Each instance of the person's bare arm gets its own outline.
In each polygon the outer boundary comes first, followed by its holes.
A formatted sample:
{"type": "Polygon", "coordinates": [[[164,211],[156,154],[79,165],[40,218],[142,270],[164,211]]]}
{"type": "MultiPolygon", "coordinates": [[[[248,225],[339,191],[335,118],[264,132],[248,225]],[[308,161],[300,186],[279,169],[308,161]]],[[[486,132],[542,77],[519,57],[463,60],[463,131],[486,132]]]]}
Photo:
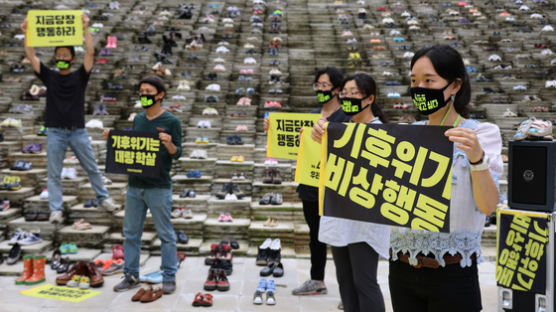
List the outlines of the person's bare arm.
{"type": "Polygon", "coordinates": [[[83,65],[86,72],[88,73],[92,70],[94,63],[95,50],[94,49],[94,42],[91,34],[89,30],[89,26],[90,18],[85,14],[82,15],[83,27],[83,32],[85,40],[85,51],[86,53],[84,59],[83,65]]]}
{"type": "Polygon", "coordinates": [[[22,31],[25,36],[24,41],[24,45],[25,53],[27,58],[30,62],[33,69],[37,74],[40,74],[40,59],[35,55],[35,51],[34,48],[27,45],[27,32],[26,34],[27,26],[27,19],[25,19],[21,25],[21,27],[20,25],[22,31]]]}

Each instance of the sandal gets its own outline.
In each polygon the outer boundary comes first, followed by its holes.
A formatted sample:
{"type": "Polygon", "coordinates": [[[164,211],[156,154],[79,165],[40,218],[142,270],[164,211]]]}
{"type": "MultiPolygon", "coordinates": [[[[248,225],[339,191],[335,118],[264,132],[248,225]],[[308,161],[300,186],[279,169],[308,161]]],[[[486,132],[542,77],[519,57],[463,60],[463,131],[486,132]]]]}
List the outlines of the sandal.
{"type": "Polygon", "coordinates": [[[212,295],[207,293],[203,295],[201,303],[201,306],[208,307],[212,306],[213,302],[213,298],[212,295]]]}
{"type": "Polygon", "coordinates": [[[204,297],[202,293],[201,292],[197,292],[199,293],[195,294],[194,301],[193,300],[192,306],[197,307],[202,306],[203,300],[204,302],[204,297]]]}

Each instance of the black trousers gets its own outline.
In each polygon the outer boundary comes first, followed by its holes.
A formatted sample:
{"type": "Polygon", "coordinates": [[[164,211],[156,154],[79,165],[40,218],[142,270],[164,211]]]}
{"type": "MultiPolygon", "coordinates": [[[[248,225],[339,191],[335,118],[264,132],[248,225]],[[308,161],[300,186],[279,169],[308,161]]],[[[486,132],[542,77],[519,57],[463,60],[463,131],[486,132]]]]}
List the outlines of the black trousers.
{"type": "Polygon", "coordinates": [[[311,270],[310,274],[312,280],[316,280],[323,281],[324,279],[327,254],[327,245],[318,240],[319,227],[320,217],[318,211],[318,202],[308,201],[302,201],[304,216],[309,228],[310,241],[309,246],[311,254],[311,270]]]}
{"type": "Polygon", "coordinates": [[[422,268],[417,269],[402,261],[390,261],[389,268],[389,284],[393,308],[393,312],[443,312],[447,311],[454,312],[476,312],[482,310],[481,297],[477,265],[475,261],[471,267],[462,268],[459,263],[447,265],[436,269],[422,268]]]}
{"type": "Polygon", "coordinates": [[[339,285],[340,293],[345,312],[385,312],[385,307],[384,300],[379,286],[377,282],[377,269],[379,256],[373,248],[366,243],[353,243],[345,247],[336,247],[332,246],[332,252],[336,268],[337,280],[339,285]]]}

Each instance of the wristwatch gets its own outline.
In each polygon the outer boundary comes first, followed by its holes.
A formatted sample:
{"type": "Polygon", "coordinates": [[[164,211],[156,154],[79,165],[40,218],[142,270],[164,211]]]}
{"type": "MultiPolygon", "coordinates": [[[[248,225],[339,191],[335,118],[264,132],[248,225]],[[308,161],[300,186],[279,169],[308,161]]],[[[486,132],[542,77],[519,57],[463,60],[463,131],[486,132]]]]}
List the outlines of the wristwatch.
{"type": "Polygon", "coordinates": [[[469,162],[469,166],[471,171],[481,171],[486,170],[488,169],[489,159],[487,155],[483,152],[483,157],[477,162],[473,163],[469,162]]]}

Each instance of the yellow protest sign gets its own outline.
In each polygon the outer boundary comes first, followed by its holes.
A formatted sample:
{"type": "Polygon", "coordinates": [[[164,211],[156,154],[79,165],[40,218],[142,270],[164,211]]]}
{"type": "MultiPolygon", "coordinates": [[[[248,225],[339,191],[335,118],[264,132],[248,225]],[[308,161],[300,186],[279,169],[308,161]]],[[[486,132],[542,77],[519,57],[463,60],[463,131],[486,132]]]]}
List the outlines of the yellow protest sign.
{"type": "Polygon", "coordinates": [[[51,284],[45,284],[34,288],[21,291],[20,293],[23,295],[41,298],[57,300],[73,302],[79,302],[97,295],[101,293],[101,291],[97,291],[86,289],[82,289],[56,286],[51,284]]]}
{"type": "Polygon", "coordinates": [[[27,16],[27,31],[26,38],[28,46],[36,47],[55,46],[69,46],[82,45],[83,41],[83,27],[81,14],[83,14],[81,10],[29,10],[27,16]]]}
{"type": "Polygon", "coordinates": [[[295,176],[295,182],[306,185],[318,187],[320,172],[320,160],[321,146],[311,138],[311,132],[312,128],[304,127],[303,132],[300,138],[300,143],[295,176]]]}
{"type": "Polygon", "coordinates": [[[321,117],[320,114],[300,113],[269,113],[269,127],[267,135],[267,157],[287,159],[292,159],[296,160],[298,156],[299,143],[298,138],[301,127],[313,127],[313,124],[321,117]]]}

